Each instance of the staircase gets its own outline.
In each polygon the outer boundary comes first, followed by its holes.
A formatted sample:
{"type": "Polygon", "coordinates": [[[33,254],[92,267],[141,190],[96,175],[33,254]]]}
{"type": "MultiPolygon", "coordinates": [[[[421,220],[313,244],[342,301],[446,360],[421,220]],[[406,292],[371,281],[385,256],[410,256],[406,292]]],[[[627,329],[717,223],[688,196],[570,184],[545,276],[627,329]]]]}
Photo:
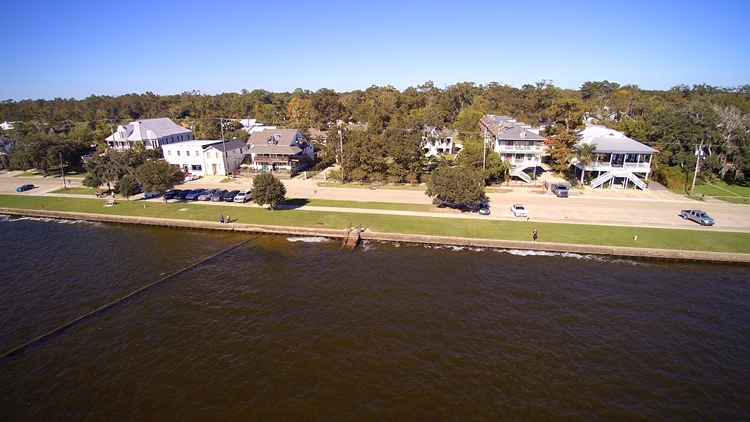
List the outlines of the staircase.
{"type": "Polygon", "coordinates": [[[535,167],[535,163],[523,163],[518,165],[511,168],[510,173],[509,171],[510,176],[515,176],[523,180],[527,183],[531,183],[532,179],[524,170],[530,167],[535,167]]]}
{"type": "Polygon", "coordinates": [[[624,177],[631,181],[634,185],[644,191],[647,187],[646,183],[633,173],[626,169],[613,169],[603,174],[590,182],[590,187],[594,188],[599,187],[608,181],[616,177],[624,177]]]}

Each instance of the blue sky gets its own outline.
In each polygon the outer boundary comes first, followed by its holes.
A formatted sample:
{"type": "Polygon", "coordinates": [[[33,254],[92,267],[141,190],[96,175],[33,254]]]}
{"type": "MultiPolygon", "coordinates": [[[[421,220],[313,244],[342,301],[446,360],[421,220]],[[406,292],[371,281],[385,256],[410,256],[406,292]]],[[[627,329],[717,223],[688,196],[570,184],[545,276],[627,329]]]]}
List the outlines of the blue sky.
{"type": "Polygon", "coordinates": [[[439,88],[461,82],[487,83],[496,82],[518,87],[545,79],[560,87],[578,89],[583,82],[608,80],[622,84],[635,84],[644,89],[666,89],[679,84],[703,84],[732,87],[750,83],[750,0],[718,0],[711,2],[661,0],[614,2],[582,0],[574,1],[395,1],[277,1],[201,0],[161,1],[28,0],[4,4],[0,19],[3,59],[0,72],[0,100],[69,98],[151,92],[164,95],[196,90],[210,94],[258,89],[279,92],[328,88],[341,92],[389,84],[400,90],[432,81],[439,88]]]}

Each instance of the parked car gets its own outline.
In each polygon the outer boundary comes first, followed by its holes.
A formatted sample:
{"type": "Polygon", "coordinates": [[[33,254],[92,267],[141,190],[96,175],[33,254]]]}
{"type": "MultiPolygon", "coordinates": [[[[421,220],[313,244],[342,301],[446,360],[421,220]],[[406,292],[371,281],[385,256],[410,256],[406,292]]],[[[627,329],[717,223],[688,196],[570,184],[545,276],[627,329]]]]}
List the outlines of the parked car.
{"type": "Polygon", "coordinates": [[[233,190],[231,191],[230,191],[223,197],[223,201],[228,202],[233,202],[234,198],[240,191],[238,190],[233,190]]]}
{"type": "Polygon", "coordinates": [[[171,189],[166,192],[163,194],[164,199],[171,199],[176,198],[177,195],[183,191],[180,189],[171,189]]]}
{"type": "Polygon", "coordinates": [[[710,217],[706,212],[699,210],[681,210],[680,215],[683,219],[687,219],[698,223],[704,226],[711,226],[715,224],[715,220],[710,217]]]}
{"type": "Polygon", "coordinates": [[[558,197],[568,197],[568,188],[566,185],[560,184],[552,184],[551,187],[551,191],[558,197]]]}
{"type": "Polygon", "coordinates": [[[249,189],[241,191],[235,195],[233,202],[242,203],[250,201],[252,198],[252,191],[249,189]]]}
{"type": "Polygon", "coordinates": [[[18,192],[23,192],[34,188],[36,187],[32,184],[24,184],[24,185],[17,187],[16,190],[18,192]]]}
{"type": "Polygon", "coordinates": [[[211,195],[210,200],[214,202],[218,202],[222,201],[224,197],[228,192],[228,190],[224,189],[220,190],[217,190],[211,195]]]}
{"type": "Polygon", "coordinates": [[[185,176],[185,181],[191,181],[200,179],[203,176],[199,175],[190,173],[187,173],[185,176]]]}
{"type": "Polygon", "coordinates": [[[511,205],[510,210],[511,214],[515,216],[516,217],[528,217],[528,212],[523,205],[518,204],[515,204],[511,205]]]}
{"type": "Polygon", "coordinates": [[[490,215],[490,209],[488,206],[484,206],[479,209],[479,214],[482,215],[490,215]]]}
{"type": "Polygon", "coordinates": [[[216,190],[214,189],[207,189],[198,195],[196,199],[199,201],[210,201],[212,196],[216,190]]]}
{"type": "Polygon", "coordinates": [[[174,195],[174,199],[181,200],[185,200],[187,196],[190,192],[193,192],[190,190],[179,190],[181,191],[174,195]]]}
{"type": "Polygon", "coordinates": [[[161,193],[156,191],[149,191],[144,194],[144,198],[147,199],[157,198],[157,197],[161,196],[161,193]]]}
{"type": "Polygon", "coordinates": [[[204,189],[198,188],[200,189],[195,189],[190,191],[186,196],[185,199],[190,200],[197,200],[200,195],[204,194],[207,191],[204,189]]]}

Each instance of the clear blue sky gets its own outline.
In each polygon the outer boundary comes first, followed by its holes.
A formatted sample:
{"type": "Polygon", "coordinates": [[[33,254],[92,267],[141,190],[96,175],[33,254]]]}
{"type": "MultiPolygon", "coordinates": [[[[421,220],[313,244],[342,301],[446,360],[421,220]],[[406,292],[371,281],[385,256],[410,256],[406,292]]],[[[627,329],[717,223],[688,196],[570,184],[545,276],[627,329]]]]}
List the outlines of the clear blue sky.
{"type": "Polygon", "coordinates": [[[750,0],[718,0],[710,2],[692,0],[574,1],[512,1],[471,0],[463,1],[383,0],[379,1],[203,0],[163,1],[25,0],[5,3],[0,16],[3,61],[0,65],[0,100],[71,98],[82,99],[88,96],[152,92],[161,95],[197,90],[210,94],[258,89],[287,93],[299,88],[315,91],[324,87],[340,92],[390,84],[400,90],[432,81],[440,89],[459,82],[500,83],[518,87],[545,79],[562,88],[578,89],[584,81],[605,81],[638,85],[644,89],[666,89],[679,84],[703,84],[732,87],[750,83],[750,0]]]}

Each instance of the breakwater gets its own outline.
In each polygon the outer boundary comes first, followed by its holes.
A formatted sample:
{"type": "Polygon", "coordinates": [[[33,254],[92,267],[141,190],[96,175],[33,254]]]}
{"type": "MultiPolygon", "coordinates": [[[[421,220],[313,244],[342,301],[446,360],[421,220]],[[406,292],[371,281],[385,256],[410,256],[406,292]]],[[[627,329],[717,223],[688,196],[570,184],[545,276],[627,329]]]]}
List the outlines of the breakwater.
{"type": "MultiPolygon", "coordinates": [[[[750,254],[718,252],[660,249],[591,245],[585,245],[493,239],[468,238],[395,233],[379,233],[366,229],[359,234],[362,240],[412,243],[466,247],[479,247],[565,253],[588,254],[624,258],[652,259],[750,264],[750,254]]],[[[38,210],[0,208],[3,214],[127,224],[132,224],[178,228],[218,230],[253,233],[301,236],[319,236],[338,239],[344,239],[347,235],[347,229],[332,229],[233,223],[228,225],[217,222],[114,215],[38,210]]]]}

